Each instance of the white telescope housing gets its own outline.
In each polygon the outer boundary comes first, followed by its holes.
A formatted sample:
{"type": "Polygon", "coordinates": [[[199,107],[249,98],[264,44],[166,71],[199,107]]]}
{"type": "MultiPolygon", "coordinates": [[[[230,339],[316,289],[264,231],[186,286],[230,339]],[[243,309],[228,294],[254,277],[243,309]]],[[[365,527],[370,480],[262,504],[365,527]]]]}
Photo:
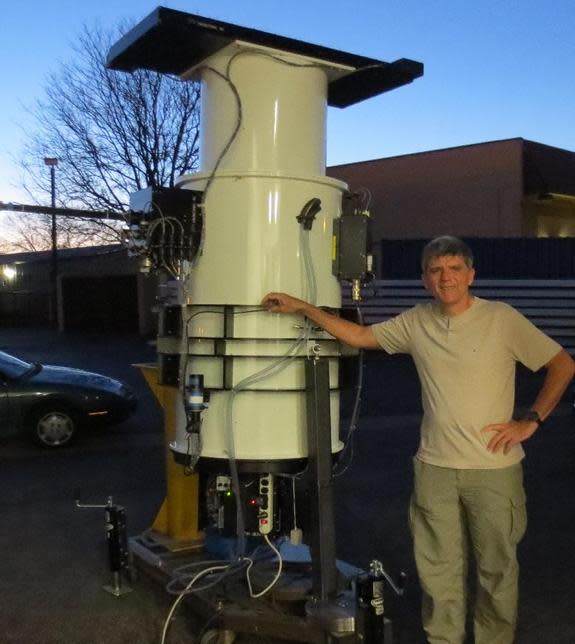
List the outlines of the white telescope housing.
{"type": "MultiPolygon", "coordinates": [[[[332,221],[340,215],[343,183],[325,176],[325,140],[327,101],[327,66],[320,61],[237,42],[204,61],[194,73],[201,79],[201,172],[180,178],[179,187],[203,191],[211,180],[205,199],[204,239],[201,254],[186,276],[187,313],[190,356],[187,361],[187,373],[203,373],[205,387],[212,391],[209,407],[202,414],[202,458],[227,458],[230,450],[227,432],[233,431],[234,457],[241,461],[293,460],[307,457],[304,367],[303,361],[312,342],[318,354],[332,356],[330,380],[334,390],[331,394],[332,449],[338,451],[339,397],[336,389],[338,345],[324,334],[308,333],[308,342],[300,315],[287,317],[256,310],[268,291],[285,291],[303,299],[309,297],[309,281],[315,280],[318,305],[339,309],[341,305],[340,287],[331,270],[332,221]],[[304,232],[297,218],[306,203],[319,197],[322,206],[309,231],[304,232]],[[300,338],[293,357],[276,376],[272,369],[300,338]],[[303,235],[307,234],[312,266],[304,265],[303,235]],[[223,154],[237,128],[237,133],[227,153],[223,154]],[[271,375],[257,376],[265,369],[272,370],[271,375]],[[215,308],[221,313],[200,313],[215,308]]],[[[185,453],[187,448],[186,419],[181,408],[175,450],[185,453]]]]}
{"type": "MultiPolygon", "coordinates": [[[[310,328],[300,316],[284,316],[260,310],[261,299],[268,291],[282,291],[336,310],[341,306],[340,285],[332,273],[332,223],[340,215],[346,184],[325,176],[327,104],[342,107],[409,82],[423,73],[421,64],[404,60],[386,63],[167,9],[159,8],[112,48],[107,64],[114,69],[150,68],[201,81],[201,168],[197,173],[180,177],[178,187],[204,192],[202,248],[185,274],[180,380],[184,386],[189,374],[203,374],[205,388],[211,392],[209,406],[202,412],[201,457],[209,459],[237,459],[263,471],[271,471],[269,461],[297,462],[307,457],[304,362],[309,352],[329,358],[330,368],[332,452],[339,451],[338,343],[325,333],[310,328]],[[304,227],[297,217],[311,201],[322,204],[310,227],[304,227]]],[[[189,449],[184,406],[177,406],[177,438],[172,449],[184,455],[189,449]]]]}

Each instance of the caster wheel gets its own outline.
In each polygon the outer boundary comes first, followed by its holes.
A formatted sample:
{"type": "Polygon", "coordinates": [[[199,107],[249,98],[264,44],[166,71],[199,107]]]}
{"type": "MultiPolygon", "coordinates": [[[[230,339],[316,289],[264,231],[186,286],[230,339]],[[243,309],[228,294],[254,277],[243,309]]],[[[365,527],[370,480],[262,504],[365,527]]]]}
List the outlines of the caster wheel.
{"type": "Polygon", "coordinates": [[[233,644],[236,638],[236,633],[232,631],[226,630],[211,629],[205,633],[201,638],[199,644],[233,644]]]}

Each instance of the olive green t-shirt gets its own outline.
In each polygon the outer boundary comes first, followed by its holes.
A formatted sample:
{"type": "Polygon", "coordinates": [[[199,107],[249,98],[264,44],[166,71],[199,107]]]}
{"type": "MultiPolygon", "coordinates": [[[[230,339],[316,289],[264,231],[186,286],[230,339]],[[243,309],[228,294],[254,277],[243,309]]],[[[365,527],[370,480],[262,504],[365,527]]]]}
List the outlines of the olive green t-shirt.
{"type": "Polygon", "coordinates": [[[493,434],[480,432],[488,424],[507,422],[512,418],[515,394],[515,364],[519,361],[534,372],[547,363],[561,350],[561,346],[542,332],[512,307],[502,302],[493,302],[474,297],[471,307],[461,314],[450,317],[443,315],[435,302],[416,306],[389,320],[372,326],[375,338],[387,353],[407,353],[412,355],[421,382],[423,412],[420,442],[417,457],[424,462],[438,466],[465,469],[484,469],[505,467],[519,462],[524,456],[523,448],[517,444],[506,454],[489,452],[486,446],[493,434]]]}

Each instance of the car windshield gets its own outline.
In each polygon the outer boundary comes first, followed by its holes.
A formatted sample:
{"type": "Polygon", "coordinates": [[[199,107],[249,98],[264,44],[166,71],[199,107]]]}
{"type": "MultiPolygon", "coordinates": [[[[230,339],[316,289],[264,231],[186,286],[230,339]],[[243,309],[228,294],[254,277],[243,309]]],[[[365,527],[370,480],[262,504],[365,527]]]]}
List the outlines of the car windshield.
{"type": "Polygon", "coordinates": [[[34,368],[33,364],[26,362],[8,354],[0,351],[0,372],[10,378],[18,378],[34,368]]]}

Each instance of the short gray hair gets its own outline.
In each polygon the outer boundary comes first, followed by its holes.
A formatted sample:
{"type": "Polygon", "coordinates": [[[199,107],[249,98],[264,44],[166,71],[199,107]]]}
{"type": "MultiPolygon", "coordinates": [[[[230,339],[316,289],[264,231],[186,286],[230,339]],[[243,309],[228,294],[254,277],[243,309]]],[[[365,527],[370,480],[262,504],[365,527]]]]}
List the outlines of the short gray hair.
{"type": "Polygon", "coordinates": [[[474,260],[472,251],[467,244],[460,239],[452,236],[440,236],[427,243],[422,252],[421,261],[422,270],[425,274],[431,260],[439,257],[448,256],[462,256],[468,268],[472,268],[474,260]]]}

